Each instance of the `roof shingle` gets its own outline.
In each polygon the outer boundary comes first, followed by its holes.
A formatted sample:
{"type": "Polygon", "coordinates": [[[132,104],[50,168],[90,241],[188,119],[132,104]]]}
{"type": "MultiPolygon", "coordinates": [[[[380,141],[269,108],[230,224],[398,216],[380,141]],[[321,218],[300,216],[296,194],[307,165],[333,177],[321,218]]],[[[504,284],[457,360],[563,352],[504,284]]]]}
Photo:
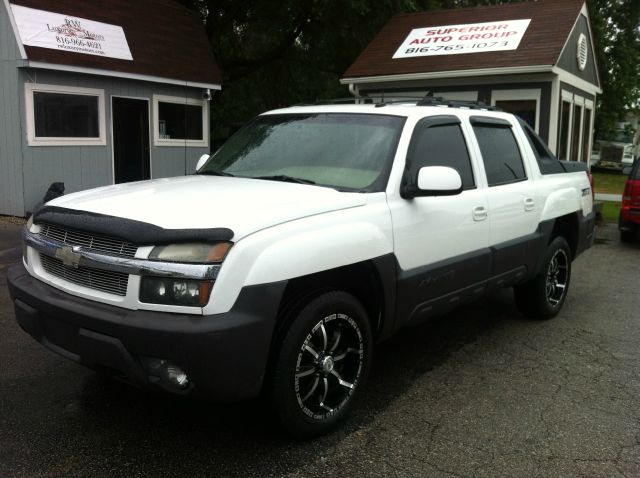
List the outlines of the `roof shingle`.
{"type": "Polygon", "coordinates": [[[345,80],[352,78],[462,70],[550,65],[555,64],[582,8],[585,0],[539,0],[539,1],[445,10],[431,11],[420,13],[396,15],[389,21],[344,74],[345,80]],[[531,19],[529,26],[517,50],[392,59],[394,53],[413,29],[440,26],[513,20],[531,19]]]}
{"type": "Polygon", "coordinates": [[[47,0],[11,0],[12,4],[120,26],[124,31],[133,59],[132,61],[24,45],[28,60],[142,75],[195,83],[221,85],[221,75],[202,25],[198,18],[185,8],[170,0],[58,0],[54,2],[47,0]]]}

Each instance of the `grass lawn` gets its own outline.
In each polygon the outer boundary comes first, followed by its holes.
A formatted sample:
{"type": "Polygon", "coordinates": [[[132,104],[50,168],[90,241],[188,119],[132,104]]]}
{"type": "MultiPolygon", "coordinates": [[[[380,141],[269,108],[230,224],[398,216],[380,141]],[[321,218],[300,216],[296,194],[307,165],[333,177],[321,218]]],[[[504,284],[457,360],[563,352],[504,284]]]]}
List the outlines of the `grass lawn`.
{"type": "Polygon", "coordinates": [[[624,186],[627,178],[627,176],[617,172],[610,172],[612,173],[598,171],[593,173],[595,185],[594,189],[596,193],[617,194],[622,194],[624,190],[624,186]]]}
{"type": "Polygon", "coordinates": [[[621,204],[620,202],[603,202],[603,207],[602,214],[604,222],[617,222],[618,220],[621,204]]]}

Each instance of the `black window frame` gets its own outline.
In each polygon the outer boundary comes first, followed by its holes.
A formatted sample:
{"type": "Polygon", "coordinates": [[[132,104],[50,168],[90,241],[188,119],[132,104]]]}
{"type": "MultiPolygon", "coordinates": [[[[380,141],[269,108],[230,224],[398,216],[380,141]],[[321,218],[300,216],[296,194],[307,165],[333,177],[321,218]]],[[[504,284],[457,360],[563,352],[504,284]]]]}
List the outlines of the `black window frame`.
{"type": "MultiPolygon", "coordinates": [[[[411,184],[417,184],[417,174],[419,170],[418,168],[412,178],[412,163],[416,151],[418,140],[418,135],[424,130],[431,128],[447,126],[457,126],[459,130],[467,155],[469,170],[471,174],[472,186],[463,187],[462,192],[466,191],[473,190],[478,188],[476,173],[473,166],[473,161],[470,152],[468,141],[465,135],[462,127],[462,123],[459,117],[452,115],[439,115],[425,117],[419,120],[415,125],[412,132],[405,162],[405,168],[401,187],[401,191],[411,184]]],[[[450,165],[442,164],[441,166],[453,167],[450,165]]],[[[459,173],[462,179],[462,174],[454,168],[459,173]]]]}
{"type": "Polygon", "coordinates": [[[487,184],[489,188],[502,186],[527,181],[529,178],[523,152],[520,144],[513,130],[513,126],[509,121],[500,118],[480,116],[472,116],[469,120],[471,124],[480,153],[484,167],[487,184]],[[515,178],[511,180],[492,183],[487,172],[485,157],[476,131],[476,127],[480,127],[501,129],[505,129],[509,130],[515,144],[520,160],[524,177],[520,178],[515,178]]]}
{"type": "MultiPolygon", "coordinates": [[[[158,112],[158,130],[159,140],[179,141],[200,142],[205,141],[205,123],[204,118],[205,112],[205,108],[203,104],[197,104],[181,103],[163,100],[158,100],[157,110],[158,112]],[[160,135],[160,124],[163,119],[162,114],[162,110],[173,110],[180,109],[184,109],[184,113],[179,121],[178,129],[182,129],[184,132],[183,137],[175,136],[171,136],[167,138],[162,138],[160,135]],[[194,116],[199,120],[193,126],[199,126],[199,133],[200,137],[189,137],[189,132],[190,121],[189,123],[190,115],[188,114],[189,108],[198,109],[198,114],[194,116]]],[[[175,118],[172,114],[170,117],[175,118]]],[[[164,121],[166,121],[166,116],[164,121]]]]}
{"type": "Polygon", "coordinates": [[[531,147],[539,167],[541,174],[554,174],[566,172],[565,170],[560,162],[542,139],[525,121],[520,118],[517,118],[524,131],[526,137],[531,147]]]}
{"type": "MultiPolygon", "coordinates": [[[[33,137],[35,141],[60,140],[67,140],[71,142],[80,141],[98,141],[102,138],[101,131],[101,113],[100,96],[96,94],[77,93],[65,91],[54,91],[34,89],[31,93],[33,105],[33,137]],[[95,117],[91,118],[87,121],[76,121],[76,123],[87,124],[89,129],[95,129],[95,135],[69,135],[62,134],[58,135],[48,134],[38,134],[40,128],[46,126],[46,119],[39,119],[39,112],[43,112],[39,109],[40,99],[44,99],[47,97],[69,97],[95,100],[95,109],[90,112],[95,113],[95,117]]],[[[66,115],[72,114],[67,111],[66,115]]],[[[47,133],[41,131],[40,133],[47,133]]]]}

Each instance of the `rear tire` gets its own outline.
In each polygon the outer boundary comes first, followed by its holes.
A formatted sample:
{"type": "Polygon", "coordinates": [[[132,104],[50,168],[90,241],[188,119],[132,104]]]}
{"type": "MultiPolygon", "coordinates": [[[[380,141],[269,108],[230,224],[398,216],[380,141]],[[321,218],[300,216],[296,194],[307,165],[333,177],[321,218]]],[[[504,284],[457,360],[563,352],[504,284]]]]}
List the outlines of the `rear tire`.
{"type": "Polygon", "coordinates": [[[547,248],[542,268],[539,274],[528,282],[514,287],[514,295],[516,304],[521,313],[527,317],[544,320],[555,317],[562,308],[568,292],[571,273],[571,251],[569,245],[563,237],[558,236],[551,241],[547,248]]]}
{"type": "Polygon", "coordinates": [[[355,398],[359,393],[368,374],[372,355],[372,336],[370,324],[364,308],[352,295],[339,291],[331,291],[311,299],[297,314],[285,334],[276,357],[271,386],[273,405],[284,428],[292,435],[301,438],[309,438],[326,433],[342,421],[348,413],[355,398]]]}
{"type": "Polygon", "coordinates": [[[636,231],[633,229],[626,231],[620,231],[620,236],[621,242],[628,243],[635,241],[636,231]]]}

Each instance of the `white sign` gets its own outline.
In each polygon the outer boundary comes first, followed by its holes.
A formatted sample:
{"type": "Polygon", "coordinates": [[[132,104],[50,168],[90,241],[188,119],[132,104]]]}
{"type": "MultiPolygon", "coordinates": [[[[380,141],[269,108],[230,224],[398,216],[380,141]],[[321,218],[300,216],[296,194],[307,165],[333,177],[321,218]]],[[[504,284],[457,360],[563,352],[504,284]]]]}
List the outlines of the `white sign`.
{"type": "Polygon", "coordinates": [[[441,26],[413,29],[392,57],[395,59],[404,58],[473,53],[497,51],[514,50],[518,48],[519,44],[529,25],[531,19],[521,19],[495,22],[441,26]]]}
{"type": "Polygon", "coordinates": [[[29,8],[12,4],[11,7],[20,36],[23,45],[115,58],[127,60],[133,60],[123,29],[119,26],[98,22],[76,17],[29,8]]]}

